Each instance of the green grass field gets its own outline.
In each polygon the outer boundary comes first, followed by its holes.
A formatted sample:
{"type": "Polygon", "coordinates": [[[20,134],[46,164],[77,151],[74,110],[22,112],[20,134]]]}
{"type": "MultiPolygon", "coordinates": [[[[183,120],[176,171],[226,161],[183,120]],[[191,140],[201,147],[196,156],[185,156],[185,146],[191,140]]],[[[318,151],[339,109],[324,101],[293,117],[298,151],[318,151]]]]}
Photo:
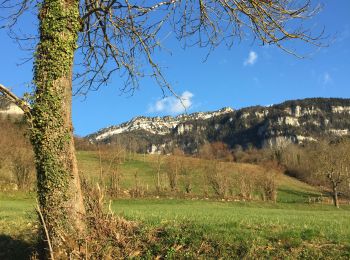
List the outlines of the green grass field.
{"type": "MultiPolygon", "coordinates": [[[[348,259],[350,250],[350,206],[344,206],[338,210],[326,205],[313,205],[294,203],[261,203],[225,202],[201,200],[153,199],[124,199],[112,201],[112,208],[116,215],[122,216],[129,220],[135,220],[150,228],[165,227],[171,231],[171,237],[178,239],[173,244],[190,244],[194,247],[199,246],[200,241],[210,241],[212,247],[213,243],[221,256],[228,256],[232,253],[237,254],[238,250],[245,250],[239,254],[249,257],[256,257],[260,256],[278,258],[292,256],[290,258],[307,256],[311,259],[323,258],[336,259],[348,259]]],[[[0,198],[0,253],[0,258],[5,259],[15,253],[19,257],[29,253],[35,241],[36,224],[34,209],[35,201],[32,197],[21,194],[14,196],[2,194],[0,198]]]]}
{"type": "MultiPolygon", "coordinates": [[[[189,252],[200,252],[201,258],[244,259],[262,258],[269,259],[350,259],[350,205],[342,205],[341,209],[336,209],[331,205],[306,203],[309,197],[318,196],[322,193],[316,188],[284,175],[278,175],[278,196],[277,203],[270,203],[258,201],[247,202],[239,201],[222,201],[214,198],[208,199],[202,196],[194,196],[188,199],[181,199],[170,196],[163,198],[152,197],[137,199],[125,198],[112,200],[111,208],[115,214],[137,222],[148,230],[163,228],[166,232],[163,243],[168,246],[164,258],[174,259],[179,258],[191,259],[196,257],[189,252]],[[178,248],[187,248],[186,254],[177,254],[178,248]]],[[[35,208],[35,194],[18,192],[1,192],[0,197],[0,259],[26,259],[35,245],[37,228],[35,208]]],[[[141,184],[154,188],[154,158],[145,158],[140,155],[126,161],[121,166],[123,173],[123,188],[130,188],[134,183],[136,171],[141,184]]],[[[95,153],[85,152],[79,152],[78,157],[81,170],[93,180],[98,179],[100,172],[99,158],[95,153]]],[[[194,194],[201,195],[200,188],[203,183],[200,172],[196,172],[192,178],[196,178],[194,194]]],[[[241,170],[255,167],[251,165],[232,165],[232,170],[239,166],[241,170]]],[[[104,161],[104,167],[108,166],[104,161]]]]}
{"type": "MultiPolygon", "coordinates": [[[[350,243],[350,206],[344,207],[339,211],[330,206],[280,203],[276,204],[264,203],[222,202],[213,201],[163,200],[159,200],[119,200],[113,202],[113,210],[119,215],[125,216],[127,219],[138,220],[151,226],[157,226],[161,224],[172,225],[184,224],[192,228],[209,239],[213,239],[223,244],[247,243],[247,250],[251,251],[269,248],[271,256],[277,256],[283,251],[287,254],[294,250],[302,250],[306,248],[317,248],[325,254],[328,249],[334,257],[350,257],[350,243]]],[[[294,256],[300,255],[298,251],[294,256]]]]}

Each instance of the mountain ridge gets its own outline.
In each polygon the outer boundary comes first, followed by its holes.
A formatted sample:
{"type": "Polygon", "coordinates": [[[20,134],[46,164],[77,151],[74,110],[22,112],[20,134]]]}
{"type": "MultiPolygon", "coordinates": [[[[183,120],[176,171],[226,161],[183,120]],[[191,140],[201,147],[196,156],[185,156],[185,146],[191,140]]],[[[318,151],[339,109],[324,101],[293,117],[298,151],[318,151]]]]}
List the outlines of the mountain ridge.
{"type": "Polygon", "coordinates": [[[311,141],[315,141],[324,137],[350,135],[350,99],[344,98],[305,98],[307,99],[288,100],[281,103],[268,106],[253,106],[234,110],[228,107],[213,112],[199,112],[186,115],[158,117],[136,117],[122,124],[105,128],[86,137],[92,142],[114,143],[121,142],[126,138],[140,144],[139,151],[154,153],[165,152],[178,147],[189,153],[194,153],[205,143],[219,141],[225,143],[232,148],[238,145],[243,147],[254,146],[259,148],[269,146],[279,146],[294,143],[300,144],[311,141]]]}
{"type": "Polygon", "coordinates": [[[159,116],[152,117],[142,116],[138,116],[134,117],[129,121],[117,125],[113,125],[109,127],[103,128],[95,133],[91,134],[85,137],[91,140],[95,139],[97,141],[114,134],[119,134],[125,131],[142,130],[147,130],[154,134],[158,134],[163,135],[169,133],[170,129],[175,127],[182,122],[195,119],[197,120],[201,119],[203,120],[208,119],[212,117],[235,111],[229,107],[224,107],[218,110],[206,112],[196,112],[189,114],[181,114],[174,117],[169,115],[161,117],[159,116]],[[153,123],[158,124],[158,132],[152,128],[152,122],[153,123]],[[143,121],[149,123],[151,126],[147,128],[142,122],[143,121]],[[139,128],[132,126],[139,125],[139,128]]]}

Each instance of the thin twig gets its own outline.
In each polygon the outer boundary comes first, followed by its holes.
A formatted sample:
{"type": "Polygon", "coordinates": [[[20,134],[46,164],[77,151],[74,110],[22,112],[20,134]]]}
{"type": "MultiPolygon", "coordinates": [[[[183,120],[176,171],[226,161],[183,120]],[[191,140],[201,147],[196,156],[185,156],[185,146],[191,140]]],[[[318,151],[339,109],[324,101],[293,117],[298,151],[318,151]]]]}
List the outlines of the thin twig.
{"type": "Polygon", "coordinates": [[[50,256],[51,260],[54,260],[53,250],[52,247],[49,235],[45,222],[44,218],[40,209],[38,201],[37,202],[36,208],[37,206],[37,211],[39,214],[42,224],[44,228],[45,233],[47,240],[48,243],[50,256]]]}

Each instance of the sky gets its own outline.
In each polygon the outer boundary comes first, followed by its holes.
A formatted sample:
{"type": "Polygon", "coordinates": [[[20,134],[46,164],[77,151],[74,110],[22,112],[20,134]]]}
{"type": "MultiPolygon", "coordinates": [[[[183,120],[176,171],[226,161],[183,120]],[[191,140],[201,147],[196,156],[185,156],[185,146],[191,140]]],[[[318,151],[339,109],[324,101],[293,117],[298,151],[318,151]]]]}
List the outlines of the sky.
{"type": "MultiPolygon", "coordinates": [[[[212,52],[209,57],[205,60],[208,50],[195,47],[183,49],[172,34],[162,42],[167,51],[155,53],[155,58],[164,68],[164,74],[179,97],[183,98],[183,102],[170,95],[164,97],[157,83],[150,79],[141,79],[139,88],[132,96],[119,92],[124,81],[117,75],[105,86],[96,91],[89,92],[86,96],[73,96],[73,122],[75,135],[84,136],[102,128],[121,123],[129,120],[137,116],[153,116],[176,115],[184,112],[184,104],[188,113],[203,111],[211,111],[226,107],[237,109],[248,106],[277,104],[286,100],[314,97],[335,97],[350,98],[350,0],[326,0],[313,2],[320,2],[324,4],[323,11],[308,22],[317,29],[324,28],[328,36],[329,47],[319,49],[299,44],[292,46],[297,49],[298,53],[307,54],[306,58],[300,59],[288,54],[273,46],[262,46],[248,38],[236,44],[229,49],[224,46],[220,46],[212,52]]],[[[26,60],[31,57],[30,52],[23,50],[4,30],[0,30],[0,84],[11,87],[16,94],[21,95],[27,88],[32,78],[32,60],[26,60]]],[[[19,26],[23,33],[28,33],[35,31],[35,22],[29,15],[19,26]]]]}

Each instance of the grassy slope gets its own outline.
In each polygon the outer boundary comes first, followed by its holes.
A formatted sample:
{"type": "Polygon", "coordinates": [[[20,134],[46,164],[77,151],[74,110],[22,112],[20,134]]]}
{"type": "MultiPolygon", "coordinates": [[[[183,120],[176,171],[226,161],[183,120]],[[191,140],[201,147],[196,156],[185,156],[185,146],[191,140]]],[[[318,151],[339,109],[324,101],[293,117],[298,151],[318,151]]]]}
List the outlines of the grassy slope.
{"type": "MultiPolygon", "coordinates": [[[[217,241],[223,245],[224,249],[216,249],[222,253],[233,245],[239,245],[245,254],[253,256],[263,254],[267,257],[291,257],[295,256],[308,258],[307,254],[313,258],[327,256],[331,258],[350,257],[346,255],[350,250],[350,221],[349,217],[350,207],[345,205],[339,211],[328,205],[310,204],[304,203],[308,196],[316,196],[320,194],[317,189],[287,176],[278,175],[279,189],[279,199],[277,204],[252,202],[248,203],[238,202],[223,202],[203,200],[151,199],[132,200],[122,199],[114,201],[112,205],[113,210],[129,219],[139,220],[151,227],[162,225],[175,227],[175,234],[187,236],[191,239],[200,241],[203,237],[210,240],[217,241]],[[180,222],[189,228],[176,229],[180,222]]],[[[35,238],[36,229],[34,208],[35,202],[33,194],[11,193],[2,193],[0,197],[0,259],[15,256],[20,259],[27,253],[35,238]]],[[[144,158],[140,156],[128,161],[122,166],[123,174],[123,186],[127,188],[134,183],[134,175],[137,171],[139,178],[144,185],[154,186],[154,175],[152,165],[154,158],[144,158]]],[[[99,160],[95,153],[81,152],[78,155],[81,170],[87,175],[97,178],[99,174],[99,160]]],[[[197,177],[201,174],[196,172],[197,186],[197,193],[204,179],[197,177]]],[[[238,166],[243,169],[257,166],[243,165],[238,166]]]]}
{"type": "MultiPolygon", "coordinates": [[[[141,183],[141,184],[145,190],[155,191],[157,160],[156,156],[152,156],[134,155],[131,159],[127,160],[120,166],[121,178],[121,185],[122,189],[130,189],[134,187],[136,182],[141,183]],[[138,176],[135,178],[135,173],[138,176]]],[[[285,175],[281,174],[277,175],[278,191],[278,202],[306,202],[309,197],[321,196],[321,193],[318,189],[307,184],[285,175]]],[[[100,166],[98,154],[94,152],[78,152],[79,169],[86,175],[93,179],[98,179],[100,175],[100,166]]],[[[258,172],[263,170],[259,166],[246,164],[234,163],[227,163],[225,166],[230,174],[248,174],[252,172],[258,172]]],[[[204,173],[199,170],[195,170],[191,172],[190,177],[193,188],[193,195],[203,196],[203,187],[206,187],[204,173]]],[[[168,185],[168,181],[165,173],[165,162],[168,158],[164,156],[162,159],[161,184],[167,187],[168,185]]],[[[103,173],[108,182],[108,175],[111,171],[108,162],[102,162],[103,173]]],[[[198,159],[185,159],[185,163],[199,166],[204,162],[198,159]]],[[[179,190],[184,192],[184,186],[181,177],[179,179],[179,190]]]]}

